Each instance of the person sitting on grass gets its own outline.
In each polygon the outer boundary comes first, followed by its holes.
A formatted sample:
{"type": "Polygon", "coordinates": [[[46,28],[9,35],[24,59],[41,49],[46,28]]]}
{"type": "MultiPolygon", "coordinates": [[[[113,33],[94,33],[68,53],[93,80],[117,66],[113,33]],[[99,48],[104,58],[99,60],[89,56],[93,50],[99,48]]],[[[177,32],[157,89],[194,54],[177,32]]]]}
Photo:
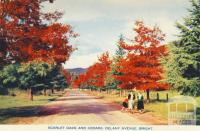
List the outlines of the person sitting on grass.
{"type": "Polygon", "coordinates": [[[122,111],[127,111],[128,105],[128,99],[126,97],[123,101],[122,106],[123,106],[121,110],[122,111]]]}

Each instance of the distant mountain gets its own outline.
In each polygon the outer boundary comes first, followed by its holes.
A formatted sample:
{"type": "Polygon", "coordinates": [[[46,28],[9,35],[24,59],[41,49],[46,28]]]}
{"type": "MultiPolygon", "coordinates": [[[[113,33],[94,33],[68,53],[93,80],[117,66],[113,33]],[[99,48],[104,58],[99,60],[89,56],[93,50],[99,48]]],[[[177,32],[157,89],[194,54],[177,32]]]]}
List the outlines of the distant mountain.
{"type": "Polygon", "coordinates": [[[72,69],[67,69],[70,73],[79,75],[79,74],[83,73],[88,69],[86,68],[70,68],[72,69]]]}

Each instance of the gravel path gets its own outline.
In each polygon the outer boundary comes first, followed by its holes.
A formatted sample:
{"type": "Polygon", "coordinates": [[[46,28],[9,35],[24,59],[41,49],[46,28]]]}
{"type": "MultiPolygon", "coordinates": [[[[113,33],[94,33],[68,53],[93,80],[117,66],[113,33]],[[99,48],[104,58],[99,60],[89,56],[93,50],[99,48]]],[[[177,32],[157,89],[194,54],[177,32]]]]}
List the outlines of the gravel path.
{"type": "Polygon", "coordinates": [[[139,125],[158,124],[162,124],[155,118],[148,115],[142,114],[134,114],[124,113],[120,111],[121,106],[118,105],[113,103],[109,103],[103,100],[90,95],[81,93],[77,90],[69,90],[71,91],[66,94],[66,96],[58,98],[58,99],[46,105],[39,109],[38,114],[39,117],[37,117],[21,118],[16,124],[54,124],[75,125],[136,125],[141,124],[139,125]]]}

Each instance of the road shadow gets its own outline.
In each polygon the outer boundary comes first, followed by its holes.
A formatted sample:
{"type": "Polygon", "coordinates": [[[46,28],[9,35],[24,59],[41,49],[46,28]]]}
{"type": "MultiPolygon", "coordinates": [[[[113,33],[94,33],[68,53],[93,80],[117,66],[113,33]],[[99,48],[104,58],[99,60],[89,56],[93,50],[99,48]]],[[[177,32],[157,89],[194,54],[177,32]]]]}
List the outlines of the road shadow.
{"type": "Polygon", "coordinates": [[[44,106],[34,106],[16,107],[10,108],[0,109],[0,123],[5,123],[4,121],[9,119],[19,117],[17,118],[26,117],[24,118],[33,117],[39,117],[53,115],[59,114],[60,115],[65,115],[84,114],[88,114],[93,113],[98,114],[105,113],[109,111],[113,111],[118,109],[110,108],[109,109],[107,104],[99,104],[93,103],[95,104],[90,104],[86,103],[88,104],[77,105],[79,104],[71,105],[72,106],[60,104],[44,106]]]}
{"type": "Polygon", "coordinates": [[[39,111],[38,113],[39,109],[40,111],[41,106],[27,106],[23,107],[16,107],[10,108],[0,109],[0,123],[4,123],[2,122],[10,118],[15,117],[25,117],[38,116],[39,111]]]}
{"type": "Polygon", "coordinates": [[[74,100],[89,100],[92,99],[90,100],[94,99],[92,100],[97,99],[101,99],[104,97],[73,97],[75,98],[71,97],[71,98],[68,97],[64,98],[66,97],[62,98],[56,99],[51,99],[51,101],[61,101],[74,100]]]}
{"type": "Polygon", "coordinates": [[[109,105],[107,104],[102,104],[104,103],[98,104],[87,104],[89,103],[80,105],[76,104],[69,106],[57,105],[59,106],[49,106],[42,108],[40,112],[39,113],[40,116],[52,115],[56,114],[63,115],[68,115],[85,114],[100,114],[105,113],[110,111],[114,111],[119,110],[114,108],[109,108],[109,105]]]}

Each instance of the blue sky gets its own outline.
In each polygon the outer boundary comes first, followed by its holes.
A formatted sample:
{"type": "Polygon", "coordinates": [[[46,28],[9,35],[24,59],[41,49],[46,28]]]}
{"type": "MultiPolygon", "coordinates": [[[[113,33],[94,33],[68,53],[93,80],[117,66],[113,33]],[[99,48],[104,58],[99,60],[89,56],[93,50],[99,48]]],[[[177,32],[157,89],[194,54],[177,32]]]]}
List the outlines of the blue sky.
{"type": "Polygon", "coordinates": [[[106,51],[108,51],[113,55],[116,49],[116,43],[118,40],[121,33],[128,38],[133,39],[134,35],[132,30],[134,26],[134,22],[137,20],[143,20],[147,25],[152,26],[156,25],[160,27],[162,31],[166,34],[166,43],[172,40],[176,39],[176,35],[178,32],[175,26],[175,22],[181,22],[186,15],[188,14],[187,9],[190,5],[189,0],[57,0],[52,4],[44,3],[44,11],[53,11],[57,10],[65,13],[63,17],[59,22],[70,24],[73,28],[80,36],[74,40],[71,41],[71,44],[79,48],[73,53],[69,60],[64,64],[65,68],[86,67],[90,66],[97,60],[97,56],[106,51]]]}

